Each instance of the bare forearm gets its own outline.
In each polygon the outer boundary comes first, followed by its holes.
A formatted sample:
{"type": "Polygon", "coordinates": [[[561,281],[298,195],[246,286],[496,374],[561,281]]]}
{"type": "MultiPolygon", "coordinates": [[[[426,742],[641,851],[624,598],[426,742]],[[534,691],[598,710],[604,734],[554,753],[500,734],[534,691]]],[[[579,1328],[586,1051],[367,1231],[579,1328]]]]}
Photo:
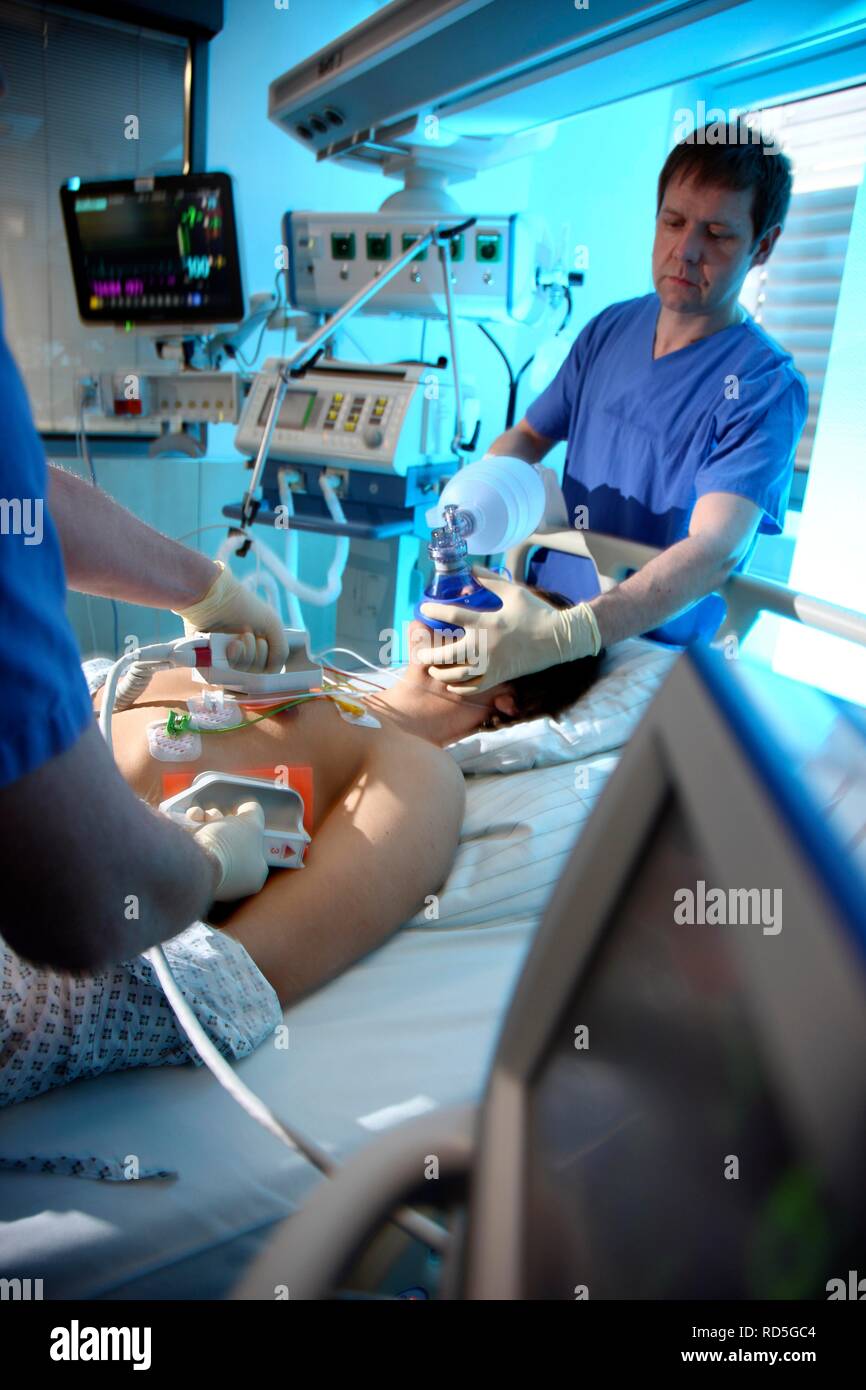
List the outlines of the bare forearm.
{"type": "Polygon", "coordinates": [[[157,942],[169,939],[206,913],[211,905],[221,870],[216,860],[203,850],[193,836],[144,803],[137,803],[142,812],[138,843],[135,848],[135,864],[142,890],[142,908],[140,922],[130,924],[132,929],[123,933],[127,938],[127,949],[133,945],[138,952],[157,942]]]}
{"type": "MultiPolygon", "coordinates": [[[[55,882],[43,914],[38,911],[40,895],[30,895],[32,908],[27,924],[27,939],[9,940],[20,955],[60,969],[93,970],[138,955],[157,943],[172,939],[209,910],[219,872],[217,865],[197,846],[193,837],[164,819],[152,839],[159,855],[145,864],[140,854],[125,873],[106,873],[104,860],[96,868],[98,879],[91,878],[85,869],[74,884],[74,894],[64,895],[55,882]]],[[[155,821],[158,814],[141,804],[141,809],[155,821]]]]}
{"type": "Polygon", "coordinates": [[[151,607],[178,609],[194,604],[208,591],[219,571],[208,558],[166,537],[139,520],[102,491],[74,475],[51,464],[49,506],[59,534],[68,582],[72,589],[151,607]]]}
{"type": "Polygon", "coordinates": [[[9,945],[23,957],[61,969],[87,970],[132,957],[159,941],[170,939],[204,914],[211,902],[220,870],[192,836],[138,800],[120,776],[95,726],[88,729],[73,747],[0,792],[0,823],[4,827],[0,856],[6,902],[27,903],[27,912],[3,913],[2,933],[9,945]],[[50,846],[62,847],[48,860],[50,846]]]}
{"type": "Polygon", "coordinates": [[[4,925],[4,936],[21,956],[58,969],[93,970],[140,954],[155,944],[169,940],[209,911],[220,869],[196,844],[193,837],[163,818],[140,802],[140,837],[127,863],[108,865],[109,846],[101,845],[92,863],[82,863],[72,883],[64,873],[52,873],[50,887],[28,885],[28,915],[25,923],[4,925]]]}
{"type": "Polygon", "coordinates": [[[689,536],[663,552],[622,583],[592,601],[591,605],[605,647],[629,637],[650,631],[668,621],[717,588],[729,577],[734,564],[730,560],[720,559],[718,551],[694,536],[689,536]]]}
{"type": "Polygon", "coordinates": [[[519,458],[530,464],[538,463],[550,449],[551,442],[530,431],[521,423],[503,432],[491,444],[487,452],[492,455],[519,458]]]}

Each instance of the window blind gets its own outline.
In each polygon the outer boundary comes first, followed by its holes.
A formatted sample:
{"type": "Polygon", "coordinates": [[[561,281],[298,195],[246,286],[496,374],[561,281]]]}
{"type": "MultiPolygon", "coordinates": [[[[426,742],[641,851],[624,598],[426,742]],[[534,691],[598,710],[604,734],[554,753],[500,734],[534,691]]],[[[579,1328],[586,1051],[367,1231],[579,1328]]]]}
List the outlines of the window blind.
{"type": "Polygon", "coordinates": [[[800,472],[808,471],[826,372],[855,199],[866,166],[866,86],[859,86],[746,114],[767,133],[774,135],[792,161],[794,176],[791,204],[785,228],[767,264],[749,273],[741,299],[765,330],[792,354],[809,387],[809,413],[794,463],[800,472]]]}
{"type": "MultiPolygon", "coordinates": [[[[151,364],[155,359],[148,341],[104,327],[86,327],[79,321],[60,208],[59,187],[69,176],[91,179],[183,172],[185,153],[185,93],[188,45],[183,39],[39,4],[0,0],[0,61],[8,89],[0,104],[0,281],[4,302],[6,337],[24,375],[37,427],[44,432],[71,432],[77,428],[76,378],[98,370],[151,364]]],[[[102,422],[91,415],[87,428],[97,433],[102,422]]],[[[108,420],[101,427],[117,430],[108,420]]]]}

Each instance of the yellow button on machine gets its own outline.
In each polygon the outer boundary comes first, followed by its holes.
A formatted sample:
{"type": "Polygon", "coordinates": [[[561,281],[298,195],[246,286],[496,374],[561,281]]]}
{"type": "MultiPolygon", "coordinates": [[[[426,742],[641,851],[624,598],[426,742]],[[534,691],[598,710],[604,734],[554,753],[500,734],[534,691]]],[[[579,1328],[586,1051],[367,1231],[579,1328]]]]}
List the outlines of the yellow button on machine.
{"type": "Polygon", "coordinates": [[[333,403],[341,403],[344,398],[344,393],[334,393],[333,398],[333,403]]]}
{"type": "Polygon", "coordinates": [[[330,409],[327,414],[327,420],[336,420],[339,413],[337,409],[330,409]]]}
{"type": "Polygon", "coordinates": [[[387,404],[387,398],[379,397],[376,402],[376,406],[384,408],[387,404]]]}
{"type": "Polygon", "coordinates": [[[348,421],[344,426],[344,430],[348,432],[354,432],[356,429],[356,423],[353,421],[348,421]]]}

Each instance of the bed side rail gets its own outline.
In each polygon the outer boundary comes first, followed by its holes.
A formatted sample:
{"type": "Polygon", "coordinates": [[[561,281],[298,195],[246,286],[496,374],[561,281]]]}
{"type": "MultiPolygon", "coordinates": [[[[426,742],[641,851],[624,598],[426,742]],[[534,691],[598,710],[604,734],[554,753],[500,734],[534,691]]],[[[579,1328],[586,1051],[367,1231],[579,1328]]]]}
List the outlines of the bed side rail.
{"type": "MultiPolygon", "coordinates": [[[[719,641],[732,635],[743,641],[762,612],[769,612],[856,643],[866,647],[866,615],[812,596],[801,593],[782,584],[735,572],[719,590],[727,603],[727,614],[714,639],[719,641]]],[[[602,576],[619,583],[629,571],[637,570],[661,552],[655,547],[588,530],[556,530],[536,533],[507,553],[506,564],[515,577],[523,579],[533,552],[542,547],[591,558],[602,576]]]]}

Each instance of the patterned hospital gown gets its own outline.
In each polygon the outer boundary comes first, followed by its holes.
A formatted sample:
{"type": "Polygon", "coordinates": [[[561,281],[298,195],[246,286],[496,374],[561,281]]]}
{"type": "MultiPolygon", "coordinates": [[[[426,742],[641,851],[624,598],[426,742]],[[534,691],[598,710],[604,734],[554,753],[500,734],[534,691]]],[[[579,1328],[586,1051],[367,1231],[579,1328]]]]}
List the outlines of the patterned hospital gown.
{"type": "MultiPolygon", "coordinates": [[[[74,1079],[127,1068],[202,1063],[177,1021],[148,960],[142,956],[95,973],[67,974],[24,961],[0,939],[0,1108],[34,1096],[74,1079]]],[[[176,981],[209,1037],[224,1055],[236,1059],[250,1054],[283,1019],[276,994],[242,945],[228,935],[198,921],[162,947],[176,981]]]]}

